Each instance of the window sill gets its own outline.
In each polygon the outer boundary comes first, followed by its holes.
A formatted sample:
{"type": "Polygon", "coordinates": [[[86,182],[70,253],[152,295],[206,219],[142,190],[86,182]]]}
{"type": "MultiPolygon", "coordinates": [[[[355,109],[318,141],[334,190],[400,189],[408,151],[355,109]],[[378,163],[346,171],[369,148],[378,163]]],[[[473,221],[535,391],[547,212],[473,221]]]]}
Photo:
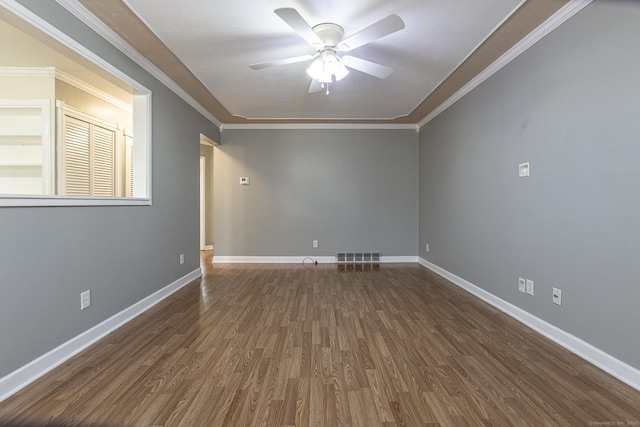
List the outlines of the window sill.
{"type": "Polygon", "coordinates": [[[13,197],[9,196],[0,196],[0,208],[5,207],[60,207],[83,206],[150,206],[152,203],[150,198],[121,198],[81,197],[74,197],[28,196],[13,197]]]}

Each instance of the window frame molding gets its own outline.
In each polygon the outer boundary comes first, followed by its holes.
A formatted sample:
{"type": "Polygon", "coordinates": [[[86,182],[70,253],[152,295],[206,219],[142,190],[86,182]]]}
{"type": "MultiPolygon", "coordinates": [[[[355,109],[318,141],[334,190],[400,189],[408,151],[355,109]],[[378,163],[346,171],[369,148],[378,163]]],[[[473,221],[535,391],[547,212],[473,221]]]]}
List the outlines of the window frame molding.
{"type": "MultiPolygon", "coordinates": [[[[144,86],[122,71],[54,26],[14,0],[0,0],[0,7],[57,41],[95,65],[131,86],[138,93],[134,95],[134,105],[139,104],[141,99],[144,98],[144,122],[139,129],[143,130],[142,138],[144,147],[146,168],[145,197],[95,197],[44,195],[0,195],[0,208],[7,207],[103,206],[152,206],[152,92],[144,86]]],[[[136,127],[135,118],[133,127],[136,127]]]]}

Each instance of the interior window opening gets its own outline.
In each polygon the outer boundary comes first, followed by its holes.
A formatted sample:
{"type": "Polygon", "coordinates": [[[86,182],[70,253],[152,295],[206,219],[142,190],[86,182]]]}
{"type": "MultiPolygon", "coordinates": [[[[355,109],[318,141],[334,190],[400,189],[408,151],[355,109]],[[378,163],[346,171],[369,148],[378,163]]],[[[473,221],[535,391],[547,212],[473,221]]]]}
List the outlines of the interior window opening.
{"type": "Polygon", "coordinates": [[[37,28],[29,19],[29,11],[19,17],[0,3],[0,85],[0,206],[97,204],[129,203],[136,201],[150,202],[150,92],[115,68],[107,70],[103,61],[80,45],[69,46],[68,41],[62,42],[52,28],[37,28]]]}

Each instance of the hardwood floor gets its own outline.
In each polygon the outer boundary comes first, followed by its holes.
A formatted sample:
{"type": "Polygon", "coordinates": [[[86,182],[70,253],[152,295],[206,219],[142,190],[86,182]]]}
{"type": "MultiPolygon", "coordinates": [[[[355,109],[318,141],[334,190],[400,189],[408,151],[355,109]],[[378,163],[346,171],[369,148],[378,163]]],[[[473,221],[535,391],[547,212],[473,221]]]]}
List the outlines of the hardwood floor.
{"type": "Polygon", "coordinates": [[[640,393],[622,383],[417,264],[340,268],[335,265],[210,265],[210,252],[203,263],[206,275],[0,404],[0,421],[12,425],[43,425],[50,422],[66,425],[193,426],[321,426],[467,426],[640,425],[640,393]]]}

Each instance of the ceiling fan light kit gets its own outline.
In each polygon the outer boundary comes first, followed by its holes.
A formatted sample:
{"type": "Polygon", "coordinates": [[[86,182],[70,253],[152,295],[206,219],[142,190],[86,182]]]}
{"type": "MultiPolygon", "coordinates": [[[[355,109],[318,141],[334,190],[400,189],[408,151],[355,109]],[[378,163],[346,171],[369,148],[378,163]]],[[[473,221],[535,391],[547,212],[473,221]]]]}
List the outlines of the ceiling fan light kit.
{"type": "Polygon", "coordinates": [[[313,79],[317,80],[322,83],[330,83],[341,80],[349,74],[349,71],[336,54],[333,51],[325,50],[321,52],[319,57],[314,60],[307,70],[307,74],[313,79]]]}
{"type": "Polygon", "coordinates": [[[308,92],[313,93],[325,88],[328,95],[328,84],[341,80],[349,74],[347,67],[383,79],[389,76],[393,70],[389,67],[369,61],[351,56],[340,57],[336,52],[341,51],[348,51],[366,44],[404,28],[404,23],[398,15],[391,15],[367,27],[344,40],[344,31],[342,27],[333,23],[322,23],[311,28],[295,8],[283,8],[273,11],[317,51],[315,56],[307,55],[298,57],[253,64],[249,67],[255,70],[276,66],[306,61],[314,59],[306,71],[312,79],[308,92]]]}

